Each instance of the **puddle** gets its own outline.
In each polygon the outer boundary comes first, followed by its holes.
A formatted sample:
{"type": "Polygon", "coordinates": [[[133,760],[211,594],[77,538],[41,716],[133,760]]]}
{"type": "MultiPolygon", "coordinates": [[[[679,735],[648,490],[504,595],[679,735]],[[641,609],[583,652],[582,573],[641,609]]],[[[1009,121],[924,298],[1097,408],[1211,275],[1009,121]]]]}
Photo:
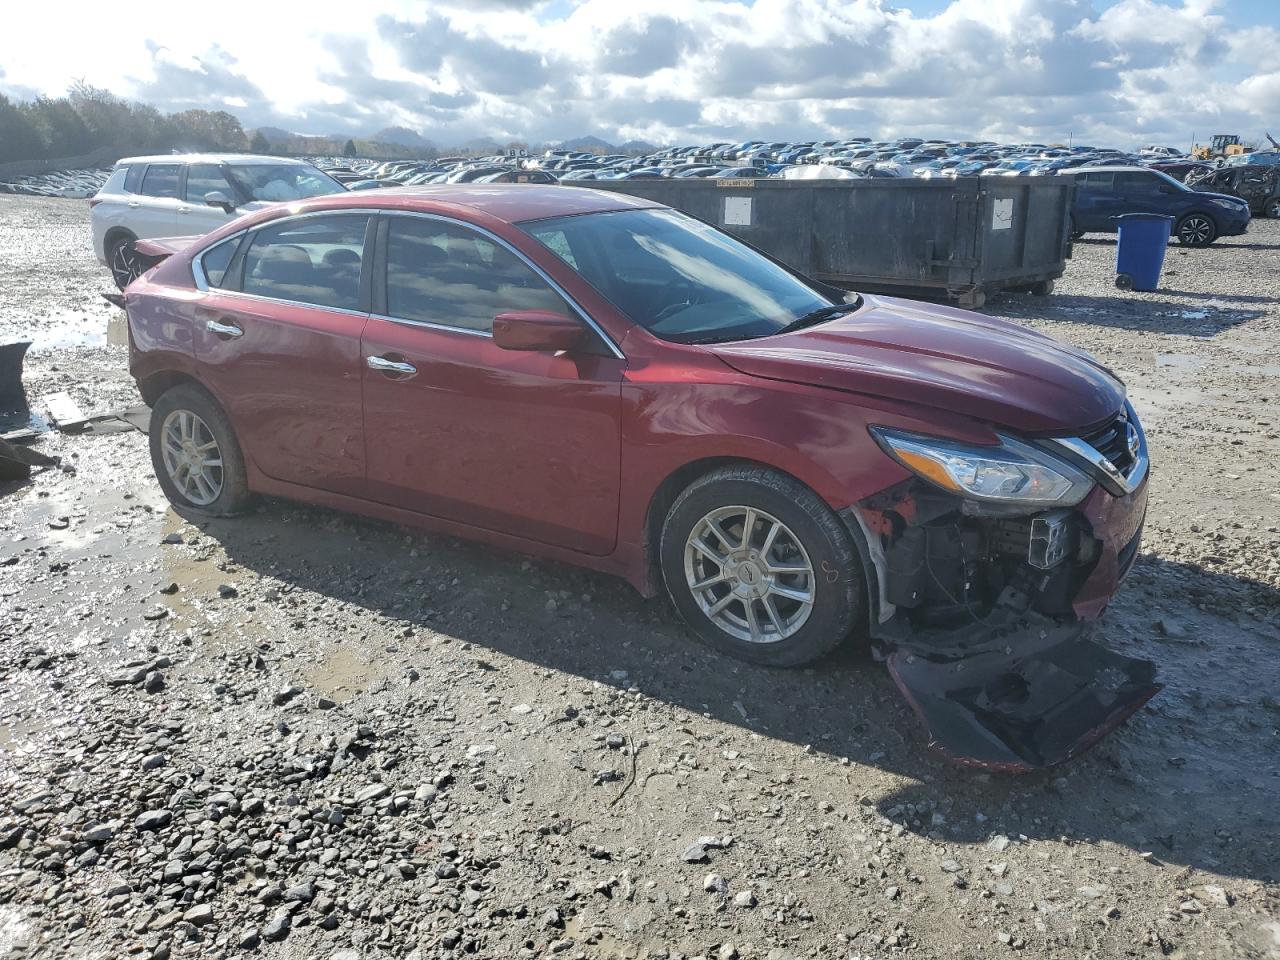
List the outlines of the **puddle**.
{"type": "Polygon", "coordinates": [[[358,694],[368,686],[374,674],[374,668],[368,657],[352,646],[336,645],[328,653],[323,660],[307,670],[305,686],[338,702],[342,702],[358,694]]]}
{"type": "Polygon", "coordinates": [[[27,336],[33,343],[28,353],[36,354],[74,348],[109,346],[128,346],[127,320],[124,313],[117,311],[114,316],[90,316],[80,312],[70,312],[50,317],[38,329],[27,336]]]}

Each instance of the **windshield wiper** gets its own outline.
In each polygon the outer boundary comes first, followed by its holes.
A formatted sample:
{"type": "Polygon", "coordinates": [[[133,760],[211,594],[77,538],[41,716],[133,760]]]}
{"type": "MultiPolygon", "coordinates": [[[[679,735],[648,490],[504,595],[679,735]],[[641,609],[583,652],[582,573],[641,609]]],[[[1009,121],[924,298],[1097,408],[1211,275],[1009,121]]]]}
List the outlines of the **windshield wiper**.
{"type": "Polygon", "coordinates": [[[778,335],[792,332],[809,327],[855,310],[860,306],[860,300],[848,303],[834,304],[803,314],[770,335],[778,335]]]}

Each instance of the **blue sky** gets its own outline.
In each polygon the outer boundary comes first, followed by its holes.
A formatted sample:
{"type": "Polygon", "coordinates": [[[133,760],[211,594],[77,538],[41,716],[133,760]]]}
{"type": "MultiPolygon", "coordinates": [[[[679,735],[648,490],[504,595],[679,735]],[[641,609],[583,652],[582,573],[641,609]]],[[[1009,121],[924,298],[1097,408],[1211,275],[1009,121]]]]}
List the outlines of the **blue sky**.
{"type": "Polygon", "coordinates": [[[195,4],[149,5],[145,16],[104,17],[90,0],[69,0],[58,16],[72,23],[91,16],[93,28],[50,31],[31,17],[15,18],[0,35],[0,92],[20,98],[62,93],[74,77],[169,111],[196,107],[234,111],[247,126],[270,125],[307,133],[368,134],[390,125],[405,126],[444,146],[479,137],[534,142],[591,134],[617,142],[632,138],[664,143],[757,137],[778,139],[908,135],[1094,143],[1125,147],[1156,143],[1187,144],[1192,136],[1230,131],[1258,141],[1269,123],[1280,127],[1280,0],[609,0],[309,0],[301,18],[296,5],[220,0],[217,17],[195,4]]]}

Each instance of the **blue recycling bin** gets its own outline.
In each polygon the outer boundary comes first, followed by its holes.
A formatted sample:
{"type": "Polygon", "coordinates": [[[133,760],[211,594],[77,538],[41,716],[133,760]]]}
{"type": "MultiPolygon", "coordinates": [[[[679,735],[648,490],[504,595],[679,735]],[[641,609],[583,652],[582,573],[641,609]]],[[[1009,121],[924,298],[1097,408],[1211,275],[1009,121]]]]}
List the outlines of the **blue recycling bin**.
{"type": "Polygon", "coordinates": [[[1155,214],[1135,213],[1118,216],[1118,234],[1116,268],[1116,286],[1123,290],[1152,291],[1157,289],[1173,220],[1170,216],[1155,214]]]}

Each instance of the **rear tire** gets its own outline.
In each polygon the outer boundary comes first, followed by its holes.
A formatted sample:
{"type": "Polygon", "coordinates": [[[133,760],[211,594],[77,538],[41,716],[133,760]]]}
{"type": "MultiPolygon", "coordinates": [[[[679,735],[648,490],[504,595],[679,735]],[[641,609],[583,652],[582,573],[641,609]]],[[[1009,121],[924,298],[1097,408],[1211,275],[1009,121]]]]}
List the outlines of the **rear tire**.
{"type": "Polygon", "coordinates": [[[209,517],[226,517],[242,512],[251,500],[242,451],[228,417],[213,397],[201,387],[193,383],[181,383],[164,392],[152,407],[149,437],[151,458],[157,478],[167,498],[180,512],[209,517]]]}
{"type": "Polygon", "coordinates": [[[675,608],[694,633],[706,643],[737,658],[768,666],[789,667],[808,663],[832,651],[851,634],[863,614],[863,571],[849,534],[835,513],[811,490],[790,476],[767,468],[743,464],[720,468],[694,481],[676,500],[665,519],[660,542],[660,561],[667,592],[675,608]],[[742,538],[749,511],[752,534],[742,538]]]}
{"type": "Polygon", "coordinates": [[[1129,274],[1121,273],[1116,276],[1115,281],[1115,286],[1119,289],[1127,292],[1133,290],[1135,285],[1133,277],[1129,274]]]}
{"type": "Polygon", "coordinates": [[[136,253],[133,246],[137,238],[129,234],[115,236],[107,245],[106,254],[108,265],[117,288],[122,291],[143,272],[143,266],[136,253]]]}
{"type": "Polygon", "coordinates": [[[1207,247],[1217,239],[1217,228],[1213,220],[1208,215],[1197,213],[1185,215],[1178,223],[1175,228],[1175,234],[1182,245],[1193,247],[1207,247]]]}

